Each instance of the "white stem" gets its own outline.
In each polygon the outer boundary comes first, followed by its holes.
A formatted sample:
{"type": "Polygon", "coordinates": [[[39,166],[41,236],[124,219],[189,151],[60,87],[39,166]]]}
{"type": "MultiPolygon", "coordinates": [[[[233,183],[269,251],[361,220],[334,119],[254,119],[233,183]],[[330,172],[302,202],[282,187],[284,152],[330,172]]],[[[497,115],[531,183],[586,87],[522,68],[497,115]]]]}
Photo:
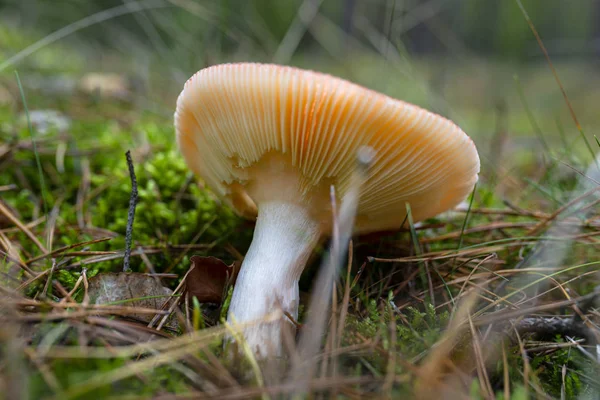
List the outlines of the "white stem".
{"type": "MultiPolygon", "coordinates": [[[[295,320],[298,316],[299,294],[298,281],[309,257],[320,236],[319,224],[311,218],[307,210],[294,204],[278,202],[259,203],[257,221],[252,242],[238,275],[229,309],[228,321],[241,323],[259,320],[278,310],[289,313],[295,320]]],[[[275,322],[259,322],[243,329],[243,335],[250,348],[261,357],[283,355],[283,335],[296,332],[294,326],[285,316],[275,322]]]]}

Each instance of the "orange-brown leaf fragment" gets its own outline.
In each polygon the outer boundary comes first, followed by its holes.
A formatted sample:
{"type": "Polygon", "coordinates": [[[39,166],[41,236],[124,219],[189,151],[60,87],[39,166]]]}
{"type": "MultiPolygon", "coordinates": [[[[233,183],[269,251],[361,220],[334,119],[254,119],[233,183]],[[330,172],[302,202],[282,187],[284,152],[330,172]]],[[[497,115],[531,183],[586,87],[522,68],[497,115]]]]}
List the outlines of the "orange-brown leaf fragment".
{"type": "Polygon", "coordinates": [[[224,297],[224,293],[228,284],[233,284],[240,266],[235,262],[230,265],[215,257],[192,256],[190,260],[192,264],[191,269],[186,278],[186,290],[187,294],[190,298],[195,296],[200,303],[221,303],[224,297]]]}

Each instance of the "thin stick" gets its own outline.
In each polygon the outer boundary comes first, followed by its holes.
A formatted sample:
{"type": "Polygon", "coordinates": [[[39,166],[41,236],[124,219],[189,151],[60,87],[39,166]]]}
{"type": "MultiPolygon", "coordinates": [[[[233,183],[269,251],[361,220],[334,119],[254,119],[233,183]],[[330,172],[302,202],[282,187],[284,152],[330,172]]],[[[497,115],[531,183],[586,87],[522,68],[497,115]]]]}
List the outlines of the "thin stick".
{"type": "Polygon", "coordinates": [[[126,241],[124,257],[123,271],[127,272],[131,271],[130,266],[130,262],[132,239],[132,232],[134,220],[136,204],[137,203],[138,193],[137,182],[133,164],[130,151],[129,150],[125,153],[132,185],[132,189],[129,204],[128,217],[125,240],[126,241]]]}

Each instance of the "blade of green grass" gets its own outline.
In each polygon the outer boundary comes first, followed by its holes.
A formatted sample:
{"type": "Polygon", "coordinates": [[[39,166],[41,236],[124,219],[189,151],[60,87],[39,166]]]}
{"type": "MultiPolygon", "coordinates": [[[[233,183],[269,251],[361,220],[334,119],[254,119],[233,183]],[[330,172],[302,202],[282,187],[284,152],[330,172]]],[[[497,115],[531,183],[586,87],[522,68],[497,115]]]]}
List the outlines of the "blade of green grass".
{"type": "MultiPolygon", "coordinates": [[[[407,221],[408,219],[410,233],[416,256],[419,257],[423,254],[422,253],[418,239],[412,216],[411,207],[409,203],[406,203],[407,221]]],[[[419,261],[419,275],[421,280],[424,287],[429,287],[430,297],[431,297],[430,302],[433,302],[433,290],[431,281],[431,277],[430,277],[424,261],[419,261]]]]}
{"type": "Polygon", "coordinates": [[[600,170],[600,164],[587,138],[572,106],[565,89],[551,60],[548,52],[536,28],[523,5],[521,0],[515,0],[529,26],[539,46],[542,51],[554,77],[559,87],[572,118],[591,155],[593,162],[595,162],[597,168],[600,170]]]}
{"type": "Polygon", "coordinates": [[[150,0],[136,2],[137,7],[131,8],[132,3],[111,8],[104,10],[86,17],[64,27],[48,35],[17,53],[0,64],[0,72],[11,66],[15,65],[24,59],[42,48],[68,36],[80,30],[105,21],[121,16],[138,12],[145,9],[154,9],[172,7],[174,6],[160,1],[150,0]]]}
{"type": "MultiPolygon", "coordinates": [[[[477,183],[476,183],[473,189],[469,203],[469,205],[465,215],[461,229],[458,246],[457,247],[457,251],[460,250],[463,244],[464,234],[470,215],[473,204],[476,191],[477,187],[477,183]]],[[[453,268],[454,270],[454,265],[453,268]]]]}
{"type": "Polygon", "coordinates": [[[526,98],[522,85],[519,78],[517,74],[513,75],[513,76],[519,97],[523,106],[532,128],[536,134],[546,153],[550,154],[551,150],[544,136],[542,131],[535,118],[526,98]]]}
{"type": "Polygon", "coordinates": [[[573,266],[569,267],[547,274],[532,272],[530,273],[537,275],[542,275],[542,277],[528,283],[485,306],[476,312],[472,315],[474,318],[478,317],[482,315],[487,311],[491,310],[498,305],[517,294],[522,292],[529,288],[534,287],[539,284],[550,279],[562,274],[573,271],[588,267],[600,265],[600,261],[594,261],[573,266]]]}
{"type": "MultiPolygon", "coordinates": [[[[42,200],[44,211],[46,217],[45,221],[48,222],[48,216],[47,195],[44,177],[40,159],[34,135],[34,132],[30,117],[29,111],[23,87],[20,78],[18,71],[15,70],[15,75],[21,98],[26,116],[27,123],[37,167],[39,176],[39,181],[41,190],[42,200]]],[[[0,66],[0,70],[2,69],[0,66]]]]}

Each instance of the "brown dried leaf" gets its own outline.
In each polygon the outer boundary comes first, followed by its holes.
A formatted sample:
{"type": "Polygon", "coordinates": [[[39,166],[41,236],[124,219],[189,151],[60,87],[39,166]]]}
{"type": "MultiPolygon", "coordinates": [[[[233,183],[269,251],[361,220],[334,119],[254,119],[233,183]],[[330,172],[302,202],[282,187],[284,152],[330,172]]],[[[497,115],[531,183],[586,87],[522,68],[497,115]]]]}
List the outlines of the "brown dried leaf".
{"type": "Polygon", "coordinates": [[[191,297],[195,296],[200,303],[221,303],[223,300],[224,293],[227,286],[234,283],[236,277],[239,270],[239,264],[235,262],[230,265],[228,265],[218,258],[212,257],[192,256],[190,259],[193,268],[189,273],[186,279],[187,294],[191,297]]]}
{"type": "MultiPolygon", "coordinates": [[[[172,290],[162,285],[160,279],[154,276],[142,273],[123,273],[101,273],[91,278],[89,282],[89,295],[92,302],[96,304],[104,304],[118,302],[119,305],[160,310],[167,310],[175,299],[168,297],[173,294],[172,290]],[[165,302],[170,302],[166,306],[165,302]]],[[[146,313],[142,314],[134,314],[129,317],[145,322],[150,322],[154,316],[146,313]]],[[[176,328],[176,321],[174,319],[166,325],[172,328],[176,328]]]]}

